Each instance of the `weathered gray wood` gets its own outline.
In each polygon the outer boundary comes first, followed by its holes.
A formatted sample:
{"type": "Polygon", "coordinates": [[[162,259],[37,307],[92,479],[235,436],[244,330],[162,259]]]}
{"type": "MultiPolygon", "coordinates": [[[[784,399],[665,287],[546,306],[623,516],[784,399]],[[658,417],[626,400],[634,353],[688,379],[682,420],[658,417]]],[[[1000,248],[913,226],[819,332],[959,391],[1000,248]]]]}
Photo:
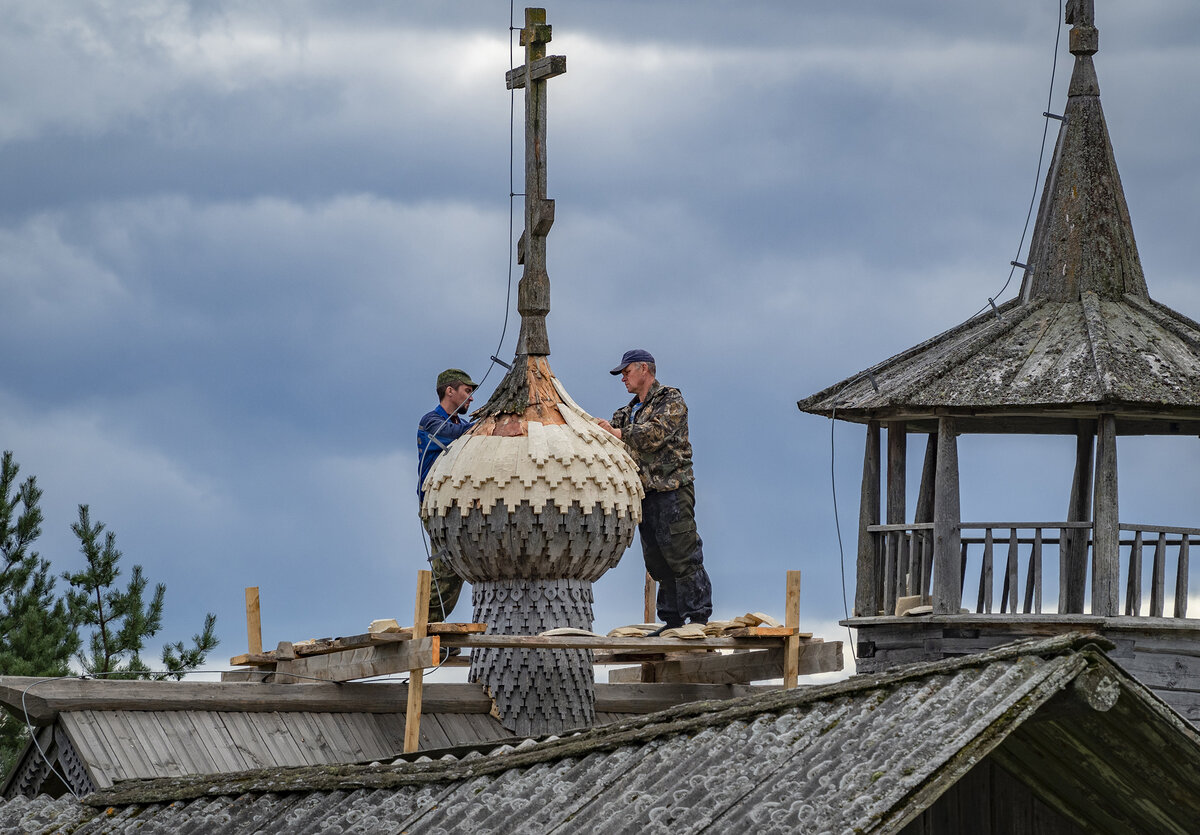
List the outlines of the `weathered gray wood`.
{"type": "Polygon", "coordinates": [[[883,593],[883,612],[889,614],[893,613],[896,600],[896,582],[898,554],[898,542],[899,532],[893,532],[885,535],[884,544],[883,573],[882,577],[883,593]]]}
{"type": "MultiPolygon", "coordinates": [[[[637,682],[731,684],[745,684],[784,677],[783,649],[728,653],[725,654],[706,653],[673,658],[636,667],[609,671],[609,682],[614,683],[637,682]]],[[[799,644],[797,674],[804,675],[840,671],[844,665],[841,642],[811,642],[799,644]]]]}
{"type": "Polygon", "coordinates": [[[1097,442],[1094,499],[1094,515],[1092,597],[1092,613],[1100,615],[1115,615],[1119,610],[1119,517],[1116,430],[1114,414],[1103,414],[1097,422],[1097,442]]]}
{"type": "Polygon", "coordinates": [[[880,522],[880,424],[876,421],[870,421],[867,426],[860,500],[855,603],[855,616],[872,616],[884,611],[880,578],[880,557],[877,537],[869,532],[869,527],[880,522]]]}
{"type": "Polygon", "coordinates": [[[1152,569],[1150,617],[1162,617],[1164,608],[1164,597],[1166,549],[1166,534],[1160,532],[1157,541],[1154,554],[1152,569]]]}
{"type": "Polygon", "coordinates": [[[950,417],[941,417],[939,421],[937,462],[934,509],[934,613],[958,613],[961,601],[960,556],[960,516],[957,440],[955,421],[950,417]]]}
{"type": "Polygon", "coordinates": [[[992,613],[993,599],[993,530],[989,527],[985,533],[984,547],[981,562],[979,590],[976,613],[987,614],[992,613]]]}
{"type": "Polygon", "coordinates": [[[907,435],[904,421],[888,421],[887,426],[887,508],[886,519],[889,524],[902,524],[907,520],[906,507],[907,435]]]}
{"type": "MultiPolygon", "coordinates": [[[[1087,575],[1087,554],[1090,531],[1067,528],[1062,530],[1061,536],[1065,544],[1060,549],[1059,612],[1083,612],[1087,575]]],[[[1079,420],[1076,434],[1076,461],[1067,516],[1067,522],[1081,522],[1090,520],[1091,514],[1092,483],[1095,425],[1093,421],[1079,420]]]]}
{"type": "Polygon", "coordinates": [[[1010,532],[1001,608],[1001,612],[1009,611],[1015,613],[1017,609],[1019,568],[1019,555],[1016,528],[1011,528],[1010,532]]]}
{"type": "Polygon", "coordinates": [[[1183,618],[1187,617],[1189,583],[1189,538],[1185,536],[1181,539],[1179,546],[1177,564],[1175,593],[1174,614],[1176,618],[1183,618]]]}
{"type": "Polygon", "coordinates": [[[1029,574],[1027,581],[1025,604],[1024,610],[1027,614],[1032,612],[1038,614],[1042,613],[1042,553],[1043,537],[1042,528],[1037,528],[1030,559],[1029,574]]]}
{"type": "Polygon", "coordinates": [[[338,653],[299,657],[291,661],[279,661],[275,672],[285,682],[289,678],[296,680],[345,681],[408,671],[418,668],[435,666],[438,655],[439,636],[429,637],[393,643],[386,643],[338,653]]]}
{"type": "Polygon", "coordinates": [[[658,711],[679,704],[698,701],[735,698],[782,689],[776,685],[709,684],[688,683],[649,684],[638,683],[596,683],[596,713],[640,714],[658,711]]]}
{"type": "MultiPolygon", "coordinates": [[[[310,683],[298,685],[251,683],[119,681],[89,680],[73,678],[50,681],[31,677],[0,677],[0,703],[20,712],[22,693],[36,682],[26,701],[31,721],[38,725],[50,724],[63,712],[91,710],[123,710],[139,705],[158,711],[231,711],[244,712],[287,711],[391,713],[402,709],[407,697],[407,685],[391,683],[310,683]]],[[[435,683],[423,685],[423,701],[426,710],[437,712],[488,712],[492,704],[478,685],[462,683],[435,683]]],[[[759,639],[737,639],[745,645],[762,647],[770,644],[759,639]]]]}
{"type": "Polygon", "coordinates": [[[1142,595],[1142,588],[1143,536],[1139,530],[1135,535],[1130,551],[1126,588],[1126,601],[1125,614],[1131,616],[1140,615],[1142,595]]]}

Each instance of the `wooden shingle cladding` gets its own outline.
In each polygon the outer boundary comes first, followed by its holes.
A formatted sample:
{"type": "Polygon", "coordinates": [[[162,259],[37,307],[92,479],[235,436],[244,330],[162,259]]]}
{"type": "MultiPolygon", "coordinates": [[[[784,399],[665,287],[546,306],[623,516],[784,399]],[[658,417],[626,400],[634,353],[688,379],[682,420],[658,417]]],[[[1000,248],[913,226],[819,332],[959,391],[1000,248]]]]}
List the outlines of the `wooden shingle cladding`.
{"type": "Polygon", "coordinates": [[[1200,324],[1148,298],[1130,296],[1117,300],[1102,300],[1090,293],[1077,303],[1012,300],[999,308],[1000,319],[988,312],[799,402],[802,411],[856,422],[905,421],[910,432],[936,432],[938,415],[955,415],[959,432],[1076,434],[1077,420],[1114,412],[1119,434],[1200,434],[1200,324]]]}
{"type": "Polygon", "coordinates": [[[1074,635],[998,648],[987,653],[854,678],[837,684],[775,692],[727,702],[689,704],[567,737],[457,757],[373,766],[278,768],[208,779],[183,778],[126,784],[84,799],[0,804],[0,827],[36,820],[25,831],[106,832],[137,824],[142,832],[194,831],[263,832],[321,831],[334,823],[356,832],[512,831],[515,821],[527,832],[702,831],[910,833],[924,835],[968,832],[977,820],[1037,820],[1047,835],[1090,833],[1191,833],[1200,817],[1200,734],[1108,659],[1090,636],[1074,635]]]}

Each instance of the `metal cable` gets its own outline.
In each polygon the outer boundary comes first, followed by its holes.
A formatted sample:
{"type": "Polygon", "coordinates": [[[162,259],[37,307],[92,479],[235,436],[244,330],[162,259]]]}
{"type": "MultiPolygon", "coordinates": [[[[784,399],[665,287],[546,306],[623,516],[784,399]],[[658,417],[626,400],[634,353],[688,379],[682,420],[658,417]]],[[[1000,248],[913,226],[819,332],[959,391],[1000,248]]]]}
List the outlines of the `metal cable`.
{"type": "Polygon", "coordinates": [[[999,291],[993,296],[988,298],[988,302],[967,320],[973,319],[994,305],[994,300],[999,298],[1007,289],[1016,270],[1037,199],[1041,180],[1041,173],[1049,125],[1052,117],[1049,112],[1052,103],[1060,41],[1061,37],[1063,15],[1062,0],[1059,0],[1053,62],[1046,108],[1043,113],[1044,121],[1043,134],[1033,189],[1022,233],[1017,249],[1017,253],[1011,265],[1008,277],[999,291]]]}

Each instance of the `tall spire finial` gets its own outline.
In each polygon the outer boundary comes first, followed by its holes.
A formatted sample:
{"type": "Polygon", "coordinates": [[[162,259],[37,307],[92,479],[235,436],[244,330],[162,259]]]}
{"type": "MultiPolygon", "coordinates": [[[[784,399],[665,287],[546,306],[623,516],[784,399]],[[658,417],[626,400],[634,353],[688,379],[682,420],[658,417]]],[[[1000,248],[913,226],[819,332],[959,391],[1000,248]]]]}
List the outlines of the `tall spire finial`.
{"type": "Polygon", "coordinates": [[[547,103],[546,80],[566,72],[566,56],[546,55],[546,45],[551,39],[552,27],[546,23],[546,9],[526,8],[525,26],[520,32],[520,44],[525,47],[525,65],[507,72],[506,79],[508,89],[525,89],[525,227],[518,249],[518,262],[524,264],[524,272],[518,286],[518,309],[522,319],[516,354],[543,356],[550,354],[545,319],[549,311],[549,278],[546,269],[546,238],[554,219],[554,201],[547,199],[546,134],[547,103]]]}

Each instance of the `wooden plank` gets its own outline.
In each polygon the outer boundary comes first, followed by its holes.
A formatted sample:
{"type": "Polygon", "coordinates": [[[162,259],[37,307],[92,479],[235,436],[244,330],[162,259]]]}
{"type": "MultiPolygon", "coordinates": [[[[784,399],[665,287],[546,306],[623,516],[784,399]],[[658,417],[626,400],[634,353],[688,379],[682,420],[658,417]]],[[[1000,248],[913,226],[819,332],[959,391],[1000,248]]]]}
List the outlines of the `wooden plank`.
{"type": "Polygon", "coordinates": [[[1160,532],[1157,541],[1153,558],[1150,612],[1150,617],[1162,617],[1164,608],[1164,589],[1166,550],[1166,534],[1160,532]]]}
{"type": "Polygon", "coordinates": [[[1025,598],[1023,612],[1027,614],[1032,613],[1040,614],[1042,610],[1042,528],[1036,530],[1027,573],[1025,598]]]}
{"type": "Polygon", "coordinates": [[[252,718],[244,714],[229,713],[220,715],[219,719],[225,731],[229,736],[235,749],[248,764],[248,768],[264,768],[286,764],[278,761],[258,729],[261,716],[252,718]]]}
{"type": "Polygon", "coordinates": [[[657,587],[656,580],[646,571],[644,583],[644,623],[657,623],[656,601],[657,587]]]}
{"type": "Polygon", "coordinates": [[[906,510],[907,432],[904,421],[890,421],[886,423],[887,431],[887,509],[886,518],[888,524],[905,524],[907,516],[906,510]]]}
{"type": "MultiPolygon", "coordinates": [[[[361,712],[391,713],[406,701],[407,685],[387,682],[338,684],[319,682],[291,685],[245,682],[241,683],[186,681],[116,681],[70,678],[49,681],[34,677],[0,677],[0,702],[15,710],[21,710],[21,694],[34,682],[40,683],[33,691],[42,695],[29,701],[32,722],[41,725],[52,723],[61,712],[119,710],[140,707],[164,711],[217,711],[262,712],[266,711],[361,712]]],[[[424,699],[430,711],[487,712],[491,704],[479,685],[447,682],[425,685],[424,699]]],[[[759,647],[781,639],[737,639],[732,643],[759,647]]]]}
{"type": "Polygon", "coordinates": [[[869,421],[867,425],[862,479],[861,486],[854,614],[860,617],[873,616],[883,611],[882,591],[877,563],[880,557],[879,538],[869,530],[880,522],[880,425],[878,421],[869,421]]]}
{"type": "Polygon", "coordinates": [[[290,732],[297,745],[304,753],[309,763],[315,765],[347,761],[343,755],[339,755],[330,744],[320,722],[314,714],[303,712],[286,713],[290,732]]]}
{"type": "Polygon", "coordinates": [[[628,638],[597,636],[520,636],[492,634],[443,638],[443,646],[458,646],[468,648],[586,649],[596,650],[601,649],[623,650],[636,653],[675,650],[740,649],[768,648],[782,645],[783,637],[710,637],[694,639],[670,638],[628,638]]]}
{"type": "Polygon", "coordinates": [[[99,732],[112,742],[112,750],[124,772],[124,778],[147,778],[155,776],[153,765],[146,755],[137,737],[124,719],[124,712],[93,713],[93,718],[99,732]]]}
{"type": "MultiPolygon", "coordinates": [[[[798,630],[798,625],[792,626],[771,627],[765,626],[747,627],[732,629],[725,632],[722,637],[799,637],[798,630]]],[[[790,575],[794,572],[788,571],[790,583],[790,575]]],[[[811,633],[806,633],[807,637],[811,637],[811,633]]],[[[796,603],[798,607],[798,597],[796,603]]]]}
{"type": "Polygon", "coordinates": [[[958,613],[961,604],[960,555],[960,526],[961,521],[956,427],[952,417],[939,417],[937,462],[934,503],[934,612],[941,614],[958,613]]]}
{"type": "Polygon", "coordinates": [[[783,650],[784,656],[783,678],[785,688],[794,688],[798,684],[800,640],[798,636],[800,615],[801,571],[788,569],[786,577],[785,604],[785,627],[791,634],[786,639],[783,650]]]}
{"type": "Polygon", "coordinates": [[[122,715],[129,723],[136,739],[140,742],[153,768],[155,776],[182,776],[187,772],[181,763],[179,753],[166,737],[159,714],[149,711],[129,711],[122,715]]]}
{"type": "MultiPolygon", "coordinates": [[[[408,753],[417,750],[420,740],[420,720],[422,708],[422,695],[423,671],[415,662],[411,667],[406,713],[406,719],[404,743],[404,752],[408,753]]],[[[424,638],[427,620],[428,605],[431,585],[431,571],[421,569],[418,573],[418,580],[415,607],[413,633],[414,641],[424,638]]],[[[438,638],[431,639],[434,643],[434,657],[439,654],[436,645],[438,638]]]]}
{"type": "Polygon", "coordinates": [[[349,651],[297,658],[291,661],[279,661],[276,674],[294,676],[307,680],[344,682],[376,676],[410,671],[415,667],[431,667],[435,665],[439,650],[439,637],[432,636],[392,643],[383,643],[349,651]]]}
{"type": "Polygon", "coordinates": [[[181,724],[178,714],[170,711],[153,711],[170,750],[174,752],[180,766],[185,774],[209,774],[218,772],[215,760],[211,757],[203,746],[197,745],[194,736],[188,731],[181,730],[181,724]]]}
{"type": "Polygon", "coordinates": [[[595,710],[599,713],[640,714],[653,712],[689,702],[727,699],[779,690],[780,686],[772,685],[706,684],[690,683],[655,684],[637,683],[596,683],[595,688],[596,695],[595,710]]]}
{"type": "Polygon", "coordinates": [[[1174,610],[1174,617],[1179,618],[1187,618],[1189,583],[1189,542],[1188,538],[1183,538],[1179,544],[1177,563],[1174,610]]]}
{"type": "Polygon", "coordinates": [[[107,788],[120,778],[123,770],[109,744],[97,730],[91,711],[79,711],[63,715],[62,723],[69,737],[87,768],[89,776],[98,787],[107,788]]]}
{"type": "Polygon", "coordinates": [[[259,591],[259,587],[246,587],[245,591],[248,643],[249,654],[254,655],[262,652],[262,645],[259,591]]]}

